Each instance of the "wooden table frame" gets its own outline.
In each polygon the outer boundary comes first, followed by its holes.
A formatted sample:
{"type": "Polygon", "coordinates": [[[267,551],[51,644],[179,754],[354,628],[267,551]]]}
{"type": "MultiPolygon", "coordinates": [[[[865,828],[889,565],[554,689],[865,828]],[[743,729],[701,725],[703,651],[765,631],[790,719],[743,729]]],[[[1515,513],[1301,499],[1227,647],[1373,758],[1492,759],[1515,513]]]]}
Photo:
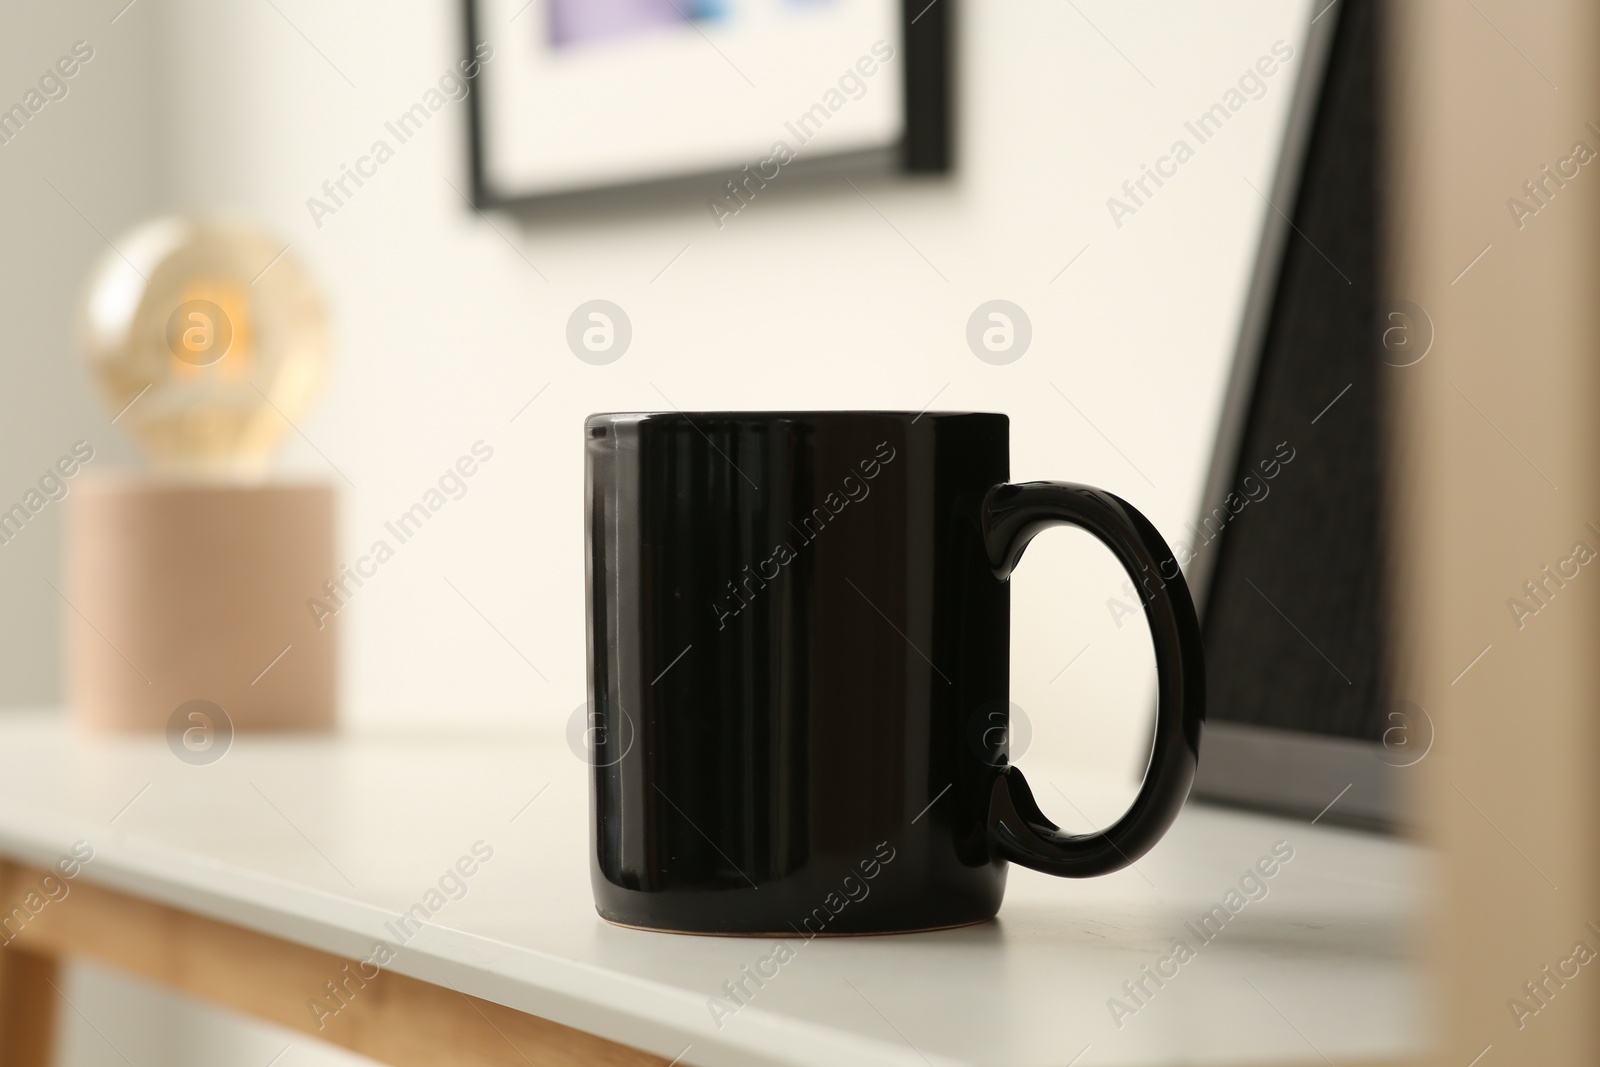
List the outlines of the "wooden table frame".
{"type": "MultiPolygon", "coordinates": [[[[289,1028],[396,1067],[430,1067],[442,1063],[472,1067],[593,1067],[668,1067],[667,1059],[451,989],[386,971],[354,988],[346,1005],[319,1028],[307,1001],[351,961],[291,942],[151,902],[78,880],[67,897],[33,915],[0,951],[0,1067],[50,1067],[54,1053],[55,1009],[60,1000],[59,963],[68,956],[93,961],[201,1000],[289,1028]]],[[[45,871],[0,859],[0,901],[18,902],[38,886],[45,871]]]]}

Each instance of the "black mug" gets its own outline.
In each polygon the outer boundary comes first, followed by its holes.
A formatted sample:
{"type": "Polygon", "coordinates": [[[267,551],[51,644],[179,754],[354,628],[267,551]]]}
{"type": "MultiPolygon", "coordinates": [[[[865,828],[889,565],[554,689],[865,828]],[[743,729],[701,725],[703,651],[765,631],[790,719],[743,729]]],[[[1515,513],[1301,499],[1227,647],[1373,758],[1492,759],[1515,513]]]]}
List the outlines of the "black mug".
{"type": "Polygon", "coordinates": [[[1151,523],[1128,503],[1100,489],[1060,482],[1009,483],[1009,419],[996,413],[884,412],[683,413],[596,414],[586,421],[589,703],[588,756],[592,766],[593,887],[599,914],[616,924],[667,931],[752,935],[865,934],[944,928],[989,920],[1000,907],[1008,861],[1069,878],[1105,874],[1136,861],[1164,834],[1187,797],[1197,763],[1205,690],[1199,630],[1190,594],[1172,553],[1151,523]],[[1004,717],[1009,706],[1009,576],[1033,535],[1059,523],[1082,527],[1109,546],[1142,593],[1159,675],[1157,722],[1148,771],[1131,808],[1108,829],[1080,835],[1065,834],[1042,813],[1020,771],[1007,761],[1004,717]]]}

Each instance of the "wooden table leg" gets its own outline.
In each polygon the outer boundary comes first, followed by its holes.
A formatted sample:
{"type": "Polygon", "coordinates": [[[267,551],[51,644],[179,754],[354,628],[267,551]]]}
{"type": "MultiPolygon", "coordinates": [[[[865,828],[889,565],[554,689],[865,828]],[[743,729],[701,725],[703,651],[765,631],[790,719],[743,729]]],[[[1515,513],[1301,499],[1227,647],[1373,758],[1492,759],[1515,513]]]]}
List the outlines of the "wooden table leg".
{"type": "Polygon", "coordinates": [[[0,1067],[50,1067],[54,1057],[56,1003],[58,996],[53,984],[59,985],[57,961],[53,958],[25,951],[15,947],[0,948],[0,1067]]]}

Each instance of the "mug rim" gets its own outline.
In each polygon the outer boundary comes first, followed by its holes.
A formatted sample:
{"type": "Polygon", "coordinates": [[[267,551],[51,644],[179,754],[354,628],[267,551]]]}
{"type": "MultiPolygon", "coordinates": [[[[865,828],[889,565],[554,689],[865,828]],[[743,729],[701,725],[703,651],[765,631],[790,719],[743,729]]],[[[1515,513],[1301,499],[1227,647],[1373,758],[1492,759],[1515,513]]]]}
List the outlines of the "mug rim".
{"type": "Polygon", "coordinates": [[[853,416],[918,420],[924,418],[935,419],[978,416],[1009,421],[1009,416],[999,412],[971,410],[926,410],[920,411],[872,409],[803,409],[789,410],[732,409],[726,410],[609,411],[592,413],[586,417],[585,424],[661,418],[710,419],[745,419],[775,421],[786,420],[802,420],[820,417],[853,416]]]}

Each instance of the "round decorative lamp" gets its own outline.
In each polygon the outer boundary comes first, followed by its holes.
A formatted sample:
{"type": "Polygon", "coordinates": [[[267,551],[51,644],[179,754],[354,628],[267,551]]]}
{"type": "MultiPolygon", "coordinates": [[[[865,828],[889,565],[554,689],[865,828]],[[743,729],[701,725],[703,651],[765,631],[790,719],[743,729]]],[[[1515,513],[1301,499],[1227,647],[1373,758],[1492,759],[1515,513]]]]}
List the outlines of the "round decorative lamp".
{"type": "Polygon", "coordinates": [[[69,700],[78,726],[105,731],[174,729],[193,737],[197,720],[183,708],[206,707],[237,730],[328,728],[335,718],[337,681],[334,620],[307,612],[307,599],[327,596],[322,584],[335,576],[335,495],[331,484],[271,481],[266,474],[273,451],[307,413],[326,373],[329,347],[326,308],[316,287],[283,242],[249,224],[215,219],[171,218],[150,222],[118,241],[92,273],[82,311],[82,352],[114,423],[133,437],[150,462],[148,471],[87,471],[70,497],[66,556],[69,700]]]}

